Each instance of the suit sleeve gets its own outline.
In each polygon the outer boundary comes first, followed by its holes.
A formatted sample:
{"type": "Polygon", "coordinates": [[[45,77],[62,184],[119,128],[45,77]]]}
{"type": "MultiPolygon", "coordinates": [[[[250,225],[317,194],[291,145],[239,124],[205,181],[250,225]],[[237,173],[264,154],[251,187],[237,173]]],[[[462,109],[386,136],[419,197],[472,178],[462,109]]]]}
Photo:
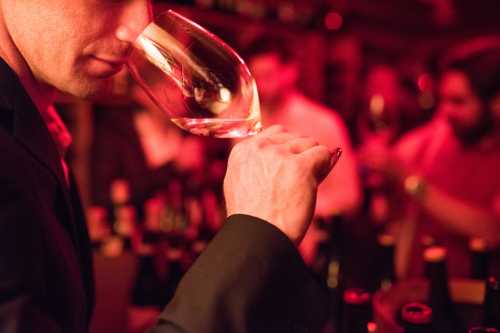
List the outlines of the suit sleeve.
{"type": "Polygon", "coordinates": [[[40,230],[34,229],[36,225],[36,217],[33,213],[34,209],[34,201],[30,194],[30,190],[20,186],[16,179],[8,170],[21,167],[3,165],[0,175],[0,332],[15,333],[41,332],[48,333],[62,332],[55,321],[37,305],[37,290],[33,290],[33,286],[37,285],[35,279],[40,276],[40,257],[36,255],[40,250],[39,236],[40,230]]]}
{"type": "Polygon", "coordinates": [[[327,313],[326,292],[313,278],[305,266],[296,248],[282,232],[269,223],[250,216],[242,215],[234,215],[229,217],[224,226],[208,247],[182,279],[172,301],[163,311],[155,327],[149,333],[184,332],[314,332],[319,331],[327,313]]]}

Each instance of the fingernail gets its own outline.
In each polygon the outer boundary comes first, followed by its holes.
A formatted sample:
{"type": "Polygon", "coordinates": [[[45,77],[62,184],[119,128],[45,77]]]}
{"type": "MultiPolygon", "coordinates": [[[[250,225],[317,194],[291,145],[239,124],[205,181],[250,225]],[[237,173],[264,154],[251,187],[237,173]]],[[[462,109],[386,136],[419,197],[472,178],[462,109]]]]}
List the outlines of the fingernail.
{"type": "Polygon", "coordinates": [[[340,158],[342,154],[342,149],[340,148],[338,148],[333,152],[330,163],[331,168],[333,168],[336,164],[340,158]]]}

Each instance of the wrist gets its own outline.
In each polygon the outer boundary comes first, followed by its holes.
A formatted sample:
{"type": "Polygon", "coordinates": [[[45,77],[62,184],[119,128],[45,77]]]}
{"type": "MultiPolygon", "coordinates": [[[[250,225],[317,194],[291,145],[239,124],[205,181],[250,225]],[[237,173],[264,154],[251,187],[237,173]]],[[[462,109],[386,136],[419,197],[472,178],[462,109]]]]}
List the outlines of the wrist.
{"type": "Polygon", "coordinates": [[[427,184],[424,179],[420,176],[413,174],[404,178],[403,185],[404,189],[407,194],[413,198],[418,200],[422,200],[425,198],[427,190],[427,184]]]}

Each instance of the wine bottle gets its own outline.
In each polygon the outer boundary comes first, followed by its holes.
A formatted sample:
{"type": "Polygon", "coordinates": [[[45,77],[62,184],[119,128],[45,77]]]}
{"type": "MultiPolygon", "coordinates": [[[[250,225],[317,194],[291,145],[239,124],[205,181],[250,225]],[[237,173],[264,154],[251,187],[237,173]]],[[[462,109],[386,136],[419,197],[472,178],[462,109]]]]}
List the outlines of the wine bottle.
{"type": "Polygon", "coordinates": [[[94,251],[100,251],[102,244],[109,235],[110,231],[106,222],[106,209],[98,206],[94,206],[87,209],[87,224],[89,232],[89,237],[91,241],[91,246],[94,251]]]}
{"type": "Polygon", "coordinates": [[[390,288],[393,283],[395,279],[394,264],[394,250],[395,240],[393,236],[389,234],[381,234],[378,238],[378,245],[380,253],[380,260],[379,264],[380,268],[380,273],[377,285],[378,289],[386,290],[390,288]]]}
{"type": "Polygon", "coordinates": [[[164,204],[163,200],[159,197],[154,197],[147,200],[144,205],[144,222],[142,230],[142,241],[146,243],[157,245],[162,239],[161,224],[161,215],[164,208],[164,204]]]}
{"type": "Polygon", "coordinates": [[[484,302],[484,315],[483,322],[484,326],[496,328],[498,330],[500,330],[500,280],[494,277],[488,277],[486,284],[486,290],[484,302]]]}
{"type": "Polygon", "coordinates": [[[179,248],[171,248],[166,251],[167,267],[168,276],[166,286],[166,292],[165,290],[167,296],[166,300],[167,304],[173,297],[177,288],[177,286],[181,279],[183,275],[184,271],[184,252],[179,248]]]}
{"type": "Polygon", "coordinates": [[[365,290],[356,288],[345,289],[343,297],[344,302],[343,306],[342,325],[341,333],[366,333],[367,331],[368,324],[371,320],[372,315],[371,306],[371,296],[369,292],[365,290]]]}
{"type": "Polygon", "coordinates": [[[436,246],[432,246],[424,251],[424,258],[426,265],[426,273],[429,280],[429,288],[428,301],[433,313],[433,326],[435,332],[447,333],[464,332],[460,328],[461,326],[455,311],[454,305],[451,298],[448,283],[448,277],[446,263],[447,253],[445,247],[436,246]]]}
{"type": "Polygon", "coordinates": [[[401,317],[404,329],[404,333],[427,333],[431,332],[432,328],[432,309],[428,306],[422,303],[416,302],[406,303],[402,308],[401,313],[401,317]]]}
{"type": "Polygon", "coordinates": [[[110,216],[111,220],[114,221],[117,219],[118,210],[122,207],[126,205],[130,204],[130,186],[128,181],[123,179],[116,179],[111,183],[110,190],[110,197],[112,206],[112,210],[110,216]]]}
{"type": "Polygon", "coordinates": [[[377,323],[371,321],[367,323],[367,328],[366,332],[369,333],[379,333],[378,327],[377,323]]]}
{"type": "Polygon", "coordinates": [[[489,275],[489,271],[490,253],[487,242],[481,238],[472,238],[469,243],[469,248],[471,256],[471,278],[485,280],[489,275]]]}
{"type": "Polygon", "coordinates": [[[343,295],[343,291],[345,287],[344,274],[343,258],[345,258],[343,251],[344,247],[344,218],[339,214],[323,220],[318,224],[319,228],[329,235],[328,243],[323,244],[324,251],[329,251],[326,263],[326,267],[323,267],[322,276],[326,282],[331,306],[330,318],[332,326],[338,332],[342,332],[342,313],[344,304],[343,295]]]}
{"type": "Polygon", "coordinates": [[[137,230],[136,215],[136,211],[134,207],[130,206],[123,206],[118,209],[116,214],[117,218],[114,224],[114,229],[115,233],[123,242],[123,248],[128,251],[133,249],[133,240],[136,235],[137,230]]]}
{"type": "Polygon", "coordinates": [[[317,244],[314,258],[311,264],[312,271],[313,271],[320,281],[324,282],[328,280],[328,269],[329,263],[332,253],[332,246],[331,237],[325,229],[326,223],[323,218],[317,218],[314,222],[320,230],[324,231],[323,237],[319,240],[317,244]]]}
{"type": "Polygon", "coordinates": [[[138,270],[135,279],[132,291],[132,300],[133,304],[141,307],[152,306],[158,306],[158,296],[163,286],[155,265],[155,250],[153,244],[149,244],[149,242],[143,242],[138,249],[139,261],[138,270]]]}

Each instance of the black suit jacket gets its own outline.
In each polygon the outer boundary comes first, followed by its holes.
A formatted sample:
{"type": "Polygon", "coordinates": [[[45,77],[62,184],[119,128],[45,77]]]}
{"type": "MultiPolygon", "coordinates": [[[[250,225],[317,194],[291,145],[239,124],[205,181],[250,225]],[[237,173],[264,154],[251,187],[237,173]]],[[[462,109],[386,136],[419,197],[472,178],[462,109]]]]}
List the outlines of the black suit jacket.
{"type": "Polygon", "coordinates": [[[66,185],[60,159],[54,143],[39,113],[14,73],[4,62],[0,59],[0,332],[87,332],[94,300],[92,263],[88,237],[77,192],[72,181],[66,185]]]}
{"type": "MultiPolygon", "coordinates": [[[[13,71],[0,58],[0,332],[64,332],[72,333],[87,332],[94,302],[93,279],[90,246],[79,198],[73,180],[66,186],[62,169],[54,143],[41,117],[13,71]]],[[[237,215],[229,218],[224,227],[182,280],[173,301],[164,310],[156,326],[150,330],[154,333],[179,332],[309,332],[318,330],[326,310],[323,291],[310,276],[295,248],[284,234],[268,223],[249,216],[237,215]]]]}

